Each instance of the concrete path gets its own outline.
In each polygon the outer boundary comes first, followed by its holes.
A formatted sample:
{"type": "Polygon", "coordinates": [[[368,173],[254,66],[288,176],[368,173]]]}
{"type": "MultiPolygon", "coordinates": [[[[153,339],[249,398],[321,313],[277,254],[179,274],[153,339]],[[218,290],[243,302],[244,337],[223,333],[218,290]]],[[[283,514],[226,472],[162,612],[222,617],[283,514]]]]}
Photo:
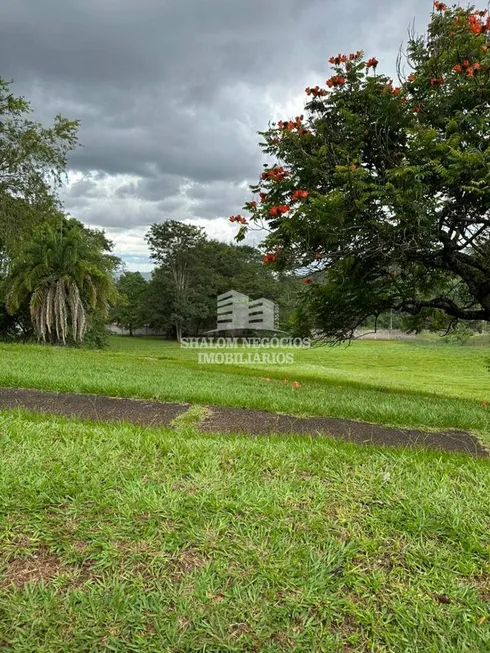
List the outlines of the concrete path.
{"type": "MultiPolygon", "coordinates": [[[[330,436],[356,443],[395,447],[422,447],[453,452],[458,452],[480,457],[489,457],[489,452],[477,438],[469,433],[460,431],[429,432],[412,429],[402,429],[338,418],[318,417],[303,418],[278,414],[257,410],[210,406],[206,408],[207,417],[195,426],[199,431],[213,433],[241,433],[255,436],[277,434],[293,434],[309,436],[330,436]]],[[[127,422],[147,426],[171,426],[175,419],[190,409],[190,404],[168,403],[108,397],[96,395],[46,392],[30,389],[0,388],[0,410],[18,408],[51,414],[103,422],[112,421],[127,422]]]]}

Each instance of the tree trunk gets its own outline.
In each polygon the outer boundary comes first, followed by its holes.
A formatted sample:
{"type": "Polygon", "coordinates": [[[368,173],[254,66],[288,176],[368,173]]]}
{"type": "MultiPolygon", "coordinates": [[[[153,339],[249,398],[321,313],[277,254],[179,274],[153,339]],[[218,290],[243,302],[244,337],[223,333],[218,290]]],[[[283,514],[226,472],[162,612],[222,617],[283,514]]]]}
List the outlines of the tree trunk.
{"type": "Polygon", "coordinates": [[[178,342],[180,343],[182,338],[182,328],[180,324],[177,324],[176,327],[176,337],[178,342]]]}

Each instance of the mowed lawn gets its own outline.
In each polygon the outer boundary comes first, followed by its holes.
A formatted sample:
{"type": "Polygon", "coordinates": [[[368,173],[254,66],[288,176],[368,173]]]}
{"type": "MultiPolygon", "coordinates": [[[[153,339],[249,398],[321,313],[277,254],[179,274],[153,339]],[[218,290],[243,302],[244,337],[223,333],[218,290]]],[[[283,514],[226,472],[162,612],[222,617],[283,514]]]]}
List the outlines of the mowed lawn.
{"type": "Polygon", "coordinates": [[[387,424],[428,428],[454,428],[470,430],[490,441],[490,349],[487,338],[465,346],[445,344],[441,339],[424,341],[357,341],[348,347],[315,347],[308,350],[294,350],[295,363],[281,367],[268,365],[214,365],[198,364],[198,350],[180,348],[177,344],[154,338],[134,338],[113,336],[108,350],[100,352],[32,345],[0,345],[0,386],[31,387],[51,390],[106,394],[117,396],[256,408],[292,414],[343,417],[387,424]],[[294,380],[301,384],[299,388],[291,387],[294,380]]]}
{"type": "Polygon", "coordinates": [[[435,652],[488,651],[490,639],[490,490],[488,461],[438,453],[358,447],[328,440],[290,437],[252,438],[198,434],[184,419],[175,431],[118,425],[90,424],[5,410],[0,416],[0,647],[2,651],[90,652],[283,651],[408,651],[435,652]]]}

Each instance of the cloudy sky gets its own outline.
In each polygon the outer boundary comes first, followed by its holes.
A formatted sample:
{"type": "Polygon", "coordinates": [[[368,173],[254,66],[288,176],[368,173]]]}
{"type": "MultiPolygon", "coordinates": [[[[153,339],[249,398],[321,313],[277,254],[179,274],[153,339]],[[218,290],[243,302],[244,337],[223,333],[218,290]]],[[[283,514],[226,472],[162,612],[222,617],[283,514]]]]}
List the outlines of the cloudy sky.
{"type": "Polygon", "coordinates": [[[329,74],[328,58],[333,54],[363,49],[367,56],[378,56],[381,71],[394,75],[396,53],[412,20],[421,31],[429,18],[433,0],[219,0],[3,0],[0,27],[0,77],[14,80],[14,90],[30,99],[40,120],[49,122],[56,113],[81,120],[80,141],[84,145],[70,156],[69,183],[61,192],[68,212],[88,225],[105,228],[130,269],[150,270],[144,235],[151,223],[173,218],[204,227],[210,236],[231,241],[237,229],[226,218],[238,212],[248,197],[247,185],[257,179],[263,163],[257,132],[266,128],[269,121],[299,114],[303,108],[305,86],[323,85],[329,74]]]}

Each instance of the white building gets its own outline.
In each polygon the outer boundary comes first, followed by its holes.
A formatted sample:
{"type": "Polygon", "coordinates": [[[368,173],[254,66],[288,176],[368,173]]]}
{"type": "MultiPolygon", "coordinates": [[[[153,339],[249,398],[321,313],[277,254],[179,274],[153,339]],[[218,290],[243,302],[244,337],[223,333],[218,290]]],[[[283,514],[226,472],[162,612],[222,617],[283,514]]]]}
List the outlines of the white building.
{"type": "Polygon", "coordinates": [[[217,301],[217,327],[216,331],[252,329],[259,330],[276,330],[278,319],[278,305],[272,301],[265,298],[251,301],[247,295],[231,290],[218,296],[217,301]]]}
{"type": "Polygon", "coordinates": [[[217,301],[217,331],[224,330],[246,329],[248,324],[249,297],[236,291],[232,290],[218,296],[217,301]]]}
{"type": "Polygon", "coordinates": [[[275,330],[277,327],[276,323],[277,305],[273,301],[263,298],[249,302],[248,311],[248,328],[266,330],[275,330]]]}

